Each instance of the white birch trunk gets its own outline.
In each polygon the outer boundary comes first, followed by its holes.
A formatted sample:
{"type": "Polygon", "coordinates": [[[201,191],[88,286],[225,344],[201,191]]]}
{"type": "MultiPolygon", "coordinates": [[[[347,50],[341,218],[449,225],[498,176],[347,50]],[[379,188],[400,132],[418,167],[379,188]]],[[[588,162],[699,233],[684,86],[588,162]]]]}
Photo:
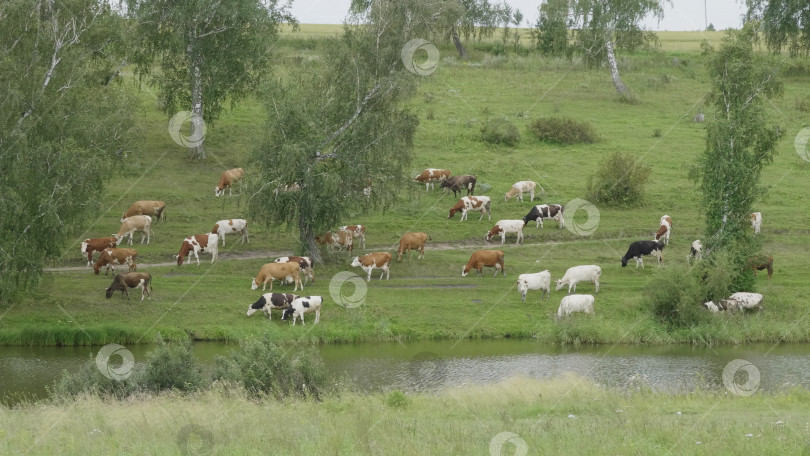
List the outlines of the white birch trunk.
{"type": "Polygon", "coordinates": [[[611,39],[606,39],[605,42],[606,53],[611,74],[612,79],[615,87],[617,91],[620,95],[624,95],[628,94],[628,90],[621,80],[615,56],[611,39]]]}

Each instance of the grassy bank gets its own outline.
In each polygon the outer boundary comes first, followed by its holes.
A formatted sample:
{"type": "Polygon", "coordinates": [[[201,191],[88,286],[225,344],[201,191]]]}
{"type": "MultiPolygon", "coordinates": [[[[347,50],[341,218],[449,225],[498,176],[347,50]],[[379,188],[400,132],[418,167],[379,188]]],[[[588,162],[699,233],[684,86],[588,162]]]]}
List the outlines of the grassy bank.
{"type": "MultiPolygon", "coordinates": [[[[167,339],[235,340],[269,332],[278,341],[304,343],[475,337],[533,337],[549,343],[725,343],[810,341],[810,325],[806,324],[808,216],[801,203],[808,193],[808,164],[795,153],[792,140],[807,122],[807,114],[798,110],[794,100],[810,92],[809,72],[786,78],[785,96],[767,107],[787,131],[773,165],[764,170],[762,183],[770,188],[767,196],[753,206],[763,214],[764,250],[774,256],[775,276],[769,283],[761,277],[756,290],[765,294],[765,310],[755,315],[717,315],[688,330],[670,331],[660,325],[642,304],[642,288],[660,270],[620,268],[619,260],[631,240],[651,239],[663,213],[673,217],[673,238],[665,253],[665,268],[685,263],[691,241],[702,236],[699,192],[688,178],[689,168],[703,148],[703,126],[691,120],[702,108],[707,85],[697,49],[702,38],[719,39],[721,34],[662,34],[663,51],[620,56],[624,80],[641,102],[635,105],[619,103],[606,70],[587,70],[578,63],[535,56],[492,56],[478,50],[468,62],[455,59],[450,49],[441,47],[443,57],[436,73],[423,79],[410,108],[421,119],[415,140],[413,174],[426,167],[448,168],[455,174],[477,174],[479,193],[493,197],[493,221],[446,219],[454,198],[437,191],[428,193],[418,184],[402,189],[401,202],[385,212],[345,214],[344,223],[367,225],[368,251],[393,250],[401,233],[424,230],[433,237],[424,260],[392,265],[391,280],[370,283],[362,306],[342,308],[330,296],[329,281],[338,271],[350,270],[348,254],[335,254],[327,265],[316,268],[317,282],[304,293],[327,296],[320,325],[292,328],[256,315],[248,319],[243,312],[261,293],[248,289],[249,280],[274,253],[288,253],[297,246],[297,236],[284,226],[265,226],[250,220],[251,244],[239,245],[230,237],[216,264],[203,254],[202,265],[153,266],[171,261],[185,236],[209,231],[217,220],[243,216],[248,194],[237,186],[238,196],[214,198],[212,189],[223,169],[246,165],[246,159],[263,132],[265,117],[258,99],[245,101],[210,128],[205,143],[211,159],[193,163],[167,133],[167,118],[156,109],[157,99],[147,87],[142,92],[138,127],[144,132],[141,150],[129,152],[105,190],[97,215],[50,266],[79,268],[46,274],[41,289],[14,302],[0,303],[0,344],[64,345],[149,342],[158,331],[167,339]],[[546,191],[535,203],[565,203],[584,196],[586,179],[604,158],[616,150],[653,166],[644,206],[636,208],[618,208],[599,205],[598,229],[586,238],[549,222],[542,231],[529,224],[524,247],[505,246],[508,277],[460,278],[460,269],[474,249],[501,247],[482,238],[496,220],[521,218],[533,205],[528,201],[503,203],[502,194],[516,181],[530,179],[539,182],[546,191]],[[151,245],[136,245],[144,271],[153,273],[154,300],[143,303],[103,297],[111,279],[93,275],[78,254],[81,240],[117,232],[120,215],[135,199],[166,200],[168,221],[156,223],[151,245]],[[604,269],[594,316],[576,316],[560,323],[551,318],[564,292],[552,292],[552,300],[540,302],[535,293],[523,304],[513,284],[518,274],[549,269],[555,281],[568,267],[596,263],[604,269]],[[593,124],[603,140],[593,145],[558,146],[534,141],[525,126],[536,117],[562,115],[593,124]],[[513,149],[480,142],[480,124],[494,117],[505,117],[519,128],[523,140],[513,149]]],[[[278,47],[279,71],[293,73],[302,60],[317,58],[318,49],[305,43],[332,32],[320,29],[278,47]]],[[[587,283],[576,290],[582,294],[594,291],[587,283]]],[[[585,223],[584,210],[574,220],[585,223]]],[[[352,295],[351,284],[342,291],[352,295]]]]}
{"type": "Polygon", "coordinates": [[[69,402],[23,406],[13,410],[0,407],[0,453],[9,454],[21,452],[100,455],[112,452],[138,454],[251,454],[259,450],[276,454],[634,454],[804,454],[810,441],[805,404],[810,398],[806,389],[742,397],[726,393],[697,392],[686,395],[657,394],[644,389],[630,393],[605,390],[581,378],[571,376],[544,382],[515,378],[496,385],[463,387],[434,394],[405,395],[395,392],[362,396],[348,393],[319,402],[298,400],[286,402],[249,397],[238,390],[216,390],[189,396],[167,395],[118,402],[85,397],[69,402]],[[514,452],[525,447],[526,453],[514,452]]]}

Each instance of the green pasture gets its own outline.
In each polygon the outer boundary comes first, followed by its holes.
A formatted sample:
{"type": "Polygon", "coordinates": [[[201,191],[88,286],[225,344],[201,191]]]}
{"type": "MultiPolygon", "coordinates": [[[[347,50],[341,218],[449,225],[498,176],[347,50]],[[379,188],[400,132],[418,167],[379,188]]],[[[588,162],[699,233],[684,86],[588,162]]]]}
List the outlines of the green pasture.
{"type": "MultiPolygon", "coordinates": [[[[785,78],[785,96],[768,105],[769,114],[785,128],[776,161],[763,172],[762,184],[769,188],[767,196],[753,206],[763,214],[764,250],[774,256],[775,274],[771,282],[760,276],[756,290],[765,295],[765,309],[759,314],[710,316],[691,329],[672,332],[659,324],[642,304],[642,289],[649,279],[672,265],[685,263],[691,241],[702,237],[701,196],[688,172],[703,148],[704,128],[692,119],[704,106],[707,84],[698,48],[702,38],[718,40],[723,34],[663,32],[661,52],[619,56],[624,81],[641,102],[632,106],[618,101],[607,70],[587,70],[578,63],[536,56],[491,56],[477,50],[469,61],[456,60],[450,48],[440,47],[443,57],[435,73],[423,79],[410,107],[421,121],[416,134],[412,175],[427,167],[448,168],[455,174],[476,174],[479,193],[492,197],[492,221],[471,212],[469,222],[446,218],[455,198],[438,190],[427,192],[421,183],[402,189],[400,201],[385,212],[345,213],[344,224],[366,224],[368,249],[354,252],[395,251],[399,236],[408,231],[426,231],[431,237],[425,259],[391,264],[391,281],[379,281],[376,270],[361,307],[341,308],[329,294],[329,280],[338,272],[351,269],[347,252],[329,254],[328,264],[316,266],[316,282],[304,292],[326,297],[320,325],[292,328],[245,312],[261,293],[247,286],[262,264],[297,247],[297,235],[284,226],[265,226],[249,219],[250,243],[243,245],[229,236],[216,264],[203,254],[200,265],[148,266],[173,261],[185,236],[208,232],[219,219],[243,217],[250,193],[237,184],[233,197],[215,197],[213,189],[222,170],[242,166],[250,173],[247,157],[261,140],[266,121],[260,99],[248,99],[207,128],[207,162],[189,161],[186,150],[172,141],[152,89],[141,87],[138,126],[143,139],[140,149],[127,152],[106,188],[97,213],[50,267],[74,269],[46,273],[40,290],[16,302],[0,304],[0,344],[88,344],[149,342],[158,331],[168,338],[231,340],[269,332],[280,341],[309,343],[388,340],[400,338],[533,337],[552,343],[727,343],[810,340],[806,309],[808,224],[808,164],[794,151],[794,138],[808,122],[808,114],[797,110],[795,100],[810,93],[810,72],[785,78]],[[507,277],[460,277],[461,267],[476,248],[500,248],[500,242],[485,242],[484,235],[497,220],[522,218],[532,207],[532,202],[503,201],[503,195],[516,180],[535,180],[546,190],[534,203],[566,203],[585,196],[586,179],[604,158],[617,150],[653,167],[644,205],[636,208],[609,207],[594,201],[599,220],[595,233],[584,237],[549,220],[543,230],[527,225],[525,245],[516,247],[512,236],[505,247],[507,277]],[[105,236],[118,231],[120,216],[134,200],[165,200],[167,221],[153,224],[154,235],[149,246],[137,244],[142,270],[153,273],[154,300],[142,302],[103,297],[112,277],[95,276],[79,255],[79,244],[84,238],[105,236]],[[517,274],[550,269],[554,281],[570,266],[596,263],[604,269],[594,317],[578,315],[558,322],[553,317],[564,291],[553,291],[549,302],[534,294],[523,304],[514,286],[517,274]],[[560,146],[536,142],[525,127],[534,118],[559,115],[593,123],[603,140],[593,145],[560,146]],[[621,268],[619,260],[632,240],[651,239],[663,214],[673,217],[673,236],[660,271],[649,258],[646,269],[621,268]],[[506,117],[518,127],[523,138],[515,149],[480,142],[480,124],[495,117],[506,117]]],[[[283,74],[294,75],[299,56],[318,56],[305,42],[340,30],[332,26],[305,26],[298,40],[285,38],[277,50],[283,74]]],[[[583,210],[575,213],[574,226],[591,223],[583,210]]],[[[593,285],[581,284],[576,292],[593,293],[593,285]]],[[[123,82],[138,90],[129,76],[123,82]]],[[[345,285],[343,293],[352,294],[352,285],[345,285]]]]}
{"type": "Polygon", "coordinates": [[[0,408],[0,453],[9,454],[20,452],[101,455],[113,453],[144,454],[256,454],[260,451],[287,455],[470,454],[626,454],[717,455],[748,454],[767,455],[806,454],[808,450],[807,390],[796,389],[747,397],[701,391],[679,395],[662,394],[643,389],[632,392],[608,391],[574,375],[541,382],[516,377],[495,385],[458,387],[434,394],[405,395],[398,392],[367,394],[347,393],[322,400],[291,400],[283,402],[252,396],[239,389],[223,388],[187,396],[170,394],[136,400],[114,401],[88,396],[65,402],[21,406],[15,409],[0,408]],[[265,420],[284,426],[267,426],[265,420]]]}

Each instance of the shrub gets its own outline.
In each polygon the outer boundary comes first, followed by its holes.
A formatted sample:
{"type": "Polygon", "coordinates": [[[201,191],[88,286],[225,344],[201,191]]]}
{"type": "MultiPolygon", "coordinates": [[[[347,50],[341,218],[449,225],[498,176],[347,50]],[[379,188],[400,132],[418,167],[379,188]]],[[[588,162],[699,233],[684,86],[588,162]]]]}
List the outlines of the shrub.
{"type": "Polygon", "coordinates": [[[600,164],[595,174],[590,176],[587,181],[587,198],[594,202],[599,202],[610,204],[630,206],[639,204],[643,201],[644,187],[651,173],[651,167],[642,163],[638,163],[631,157],[625,156],[618,152],[614,153],[600,164]]]}
{"type": "Polygon", "coordinates": [[[117,380],[103,376],[97,367],[95,357],[91,355],[89,360],[75,373],[64,371],[62,375],[56,382],[51,390],[53,398],[71,398],[83,393],[103,397],[122,399],[140,390],[139,381],[142,376],[142,371],[136,368],[128,378],[121,380],[117,380]]]}
{"type": "Polygon", "coordinates": [[[214,379],[240,384],[247,390],[254,393],[271,395],[279,399],[292,396],[321,398],[328,388],[327,383],[328,375],[315,350],[285,349],[278,345],[266,335],[260,339],[247,340],[241,343],[241,350],[232,352],[228,357],[217,357],[214,379]]]}
{"type": "Polygon", "coordinates": [[[394,408],[403,408],[407,407],[410,401],[408,397],[402,392],[398,390],[394,390],[389,393],[386,397],[386,402],[389,407],[394,408]]]}
{"type": "Polygon", "coordinates": [[[599,141],[599,136],[594,127],[590,124],[586,122],[581,122],[565,117],[551,117],[536,119],[527,126],[530,131],[538,140],[561,144],[594,143],[599,141]]]}
{"type": "Polygon", "coordinates": [[[152,392],[159,392],[165,390],[194,391],[202,387],[210,381],[202,374],[202,369],[194,357],[190,340],[179,342],[166,343],[159,335],[155,340],[156,348],[147,353],[147,363],[143,378],[143,388],[152,392]]]}
{"type": "Polygon", "coordinates": [[[678,328],[693,326],[707,319],[709,314],[703,305],[702,293],[694,270],[681,266],[664,271],[648,282],[644,289],[644,301],[653,314],[663,323],[671,327],[678,328]]]}
{"type": "Polygon", "coordinates": [[[487,120],[481,128],[482,140],[492,144],[502,144],[512,148],[520,142],[520,134],[517,128],[509,120],[502,118],[487,120]]]}
{"type": "Polygon", "coordinates": [[[810,112],[810,95],[807,95],[802,98],[795,98],[795,110],[802,112],[810,112]]]}

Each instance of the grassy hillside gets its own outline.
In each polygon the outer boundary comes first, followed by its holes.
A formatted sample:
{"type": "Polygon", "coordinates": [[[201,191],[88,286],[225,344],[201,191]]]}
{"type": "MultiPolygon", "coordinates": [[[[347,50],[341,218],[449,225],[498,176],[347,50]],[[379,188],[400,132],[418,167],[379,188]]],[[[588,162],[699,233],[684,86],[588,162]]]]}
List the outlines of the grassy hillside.
{"type": "Polygon", "coordinates": [[[570,376],[545,382],[523,379],[512,379],[487,387],[469,386],[432,394],[405,395],[400,393],[361,395],[349,393],[320,402],[295,400],[283,403],[270,399],[258,399],[234,390],[213,391],[190,396],[169,395],[118,402],[86,397],[64,404],[38,404],[11,410],[0,407],[0,452],[7,454],[34,449],[39,453],[103,455],[111,452],[137,454],[255,454],[257,448],[268,449],[273,454],[301,454],[370,455],[395,453],[404,455],[447,454],[805,454],[808,448],[807,391],[799,390],[745,397],[699,391],[685,395],[658,394],[645,390],[627,393],[606,390],[579,378],[570,376]],[[267,417],[283,426],[257,425],[258,416],[267,417]]]}
{"type": "MultiPolygon", "coordinates": [[[[246,164],[247,155],[260,140],[266,120],[259,100],[247,100],[209,128],[206,143],[210,158],[204,162],[189,161],[185,150],[170,140],[166,117],[157,110],[156,97],[149,88],[142,88],[138,126],[144,139],[140,151],[129,151],[106,189],[98,213],[52,266],[79,269],[47,273],[40,291],[15,303],[0,303],[0,344],[47,344],[130,343],[150,341],[157,330],[168,338],[233,339],[268,332],[281,340],[304,342],[363,341],[402,338],[533,337],[550,342],[683,342],[810,341],[804,302],[807,289],[805,251],[810,238],[804,200],[808,192],[808,164],[795,153],[792,140],[807,122],[807,113],[796,110],[795,100],[810,92],[810,64],[804,62],[785,81],[785,97],[769,105],[770,114],[783,124],[786,132],[773,165],[764,170],[762,182],[770,187],[768,196],[753,206],[763,213],[764,250],[774,255],[775,275],[769,283],[761,276],[757,289],[766,296],[765,310],[757,315],[719,315],[683,332],[667,332],[641,304],[641,288],[659,271],[650,260],[646,269],[621,268],[619,260],[631,240],[651,239],[663,213],[673,217],[673,238],[665,253],[665,268],[684,263],[692,240],[701,237],[703,225],[698,206],[701,197],[687,173],[703,147],[703,126],[691,120],[702,109],[707,86],[697,47],[705,37],[718,41],[722,34],[662,33],[662,52],[619,57],[624,80],[641,102],[633,106],[618,102],[607,70],[590,71],[575,62],[531,56],[491,56],[473,47],[471,60],[460,61],[444,46],[438,71],[422,80],[418,95],[409,104],[420,120],[415,143],[413,174],[427,167],[449,168],[454,174],[477,174],[480,193],[493,197],[493,221],[447,219],[454,198],[439,191],[426,192],[419,183],[402,190],[402,202],[384,213],[345,213],[344,222],[368,225],[367,251],[393,250],[401,233],[425,230],[433,239],[424,260],[391,265],[391,281],[372,281],[360,308],[340,308],[329,295],[329,280],[339,271],[350,270],[348,253],[335,254],[326,266],[316,268],[317,280],[305,293],[327,296],[320,326],[290,327],[243,314],[260,294],[247,286],[262,264],[296,247],[298,237],[283,226],[266,227],[251,221],[251,244],[239,245],[230,237],[216,264],[203,254],[201,266],[149,266],[172,261],[186,235],[208,232],[217,220],[243,216],[249,194],[237,186],[237,196],[214,198],[213,189],[222,170],[246,164]],[[586,179],[613,150],[632,156],[653,167],[644,206],[630,209],[599,205],[598,229],[587,238],[548,222],[542,231],[529,224],[524,247],[505,246],[507,277],[460,278],[460,269],[474,249],[501,246],[484,240],[484,234],[498,220],[520,218],[530,210],[532,202],[503,202],[502,196],[515,181],[532,179],[547,190],[535,203],[565,203],[584,196],[586,179]],[[93,275],[79,256],[79,242],[88,237],[101,237],[118,230],[120,216],[134,200],[166,200],[168,221],[155,224],[151,245],[137,245],[143,270],[153,274],[155,300],[143,303],[103,297],[112,279],[93,275]],[[549,269],[556,281],[568,267],[580,264],[597,264],[604,268],[594,316],[577,316],[561,323],[551,318],[564,292],[552,292],[552,300],[539,303],[535,293],[523,304],[513,284],[518,274],[549,269]],[[557,146],[534,141],[525,127],[532,119],[558,114],[594,124],[603,140],[593,145],[557,146]],[[497,147],[479,141],[481,123],[495,117],[506,117],[519,127],[523,138],[516,148],[497,147]]],[[[284,40],[277,50],[280,71],[293,75],[302,59],[317,58],[317,37],[334,32],[336,28],[308,27],[298,36],[284,40]]],[[[576,291],[591,294],[594,288],[584,283],[576,291]]],[[[579,212],[574,222],[585,223],[585,213],[579,212]]],[[[343,294],[352,294],[351,284],[344,286],[343,294]]]]}

